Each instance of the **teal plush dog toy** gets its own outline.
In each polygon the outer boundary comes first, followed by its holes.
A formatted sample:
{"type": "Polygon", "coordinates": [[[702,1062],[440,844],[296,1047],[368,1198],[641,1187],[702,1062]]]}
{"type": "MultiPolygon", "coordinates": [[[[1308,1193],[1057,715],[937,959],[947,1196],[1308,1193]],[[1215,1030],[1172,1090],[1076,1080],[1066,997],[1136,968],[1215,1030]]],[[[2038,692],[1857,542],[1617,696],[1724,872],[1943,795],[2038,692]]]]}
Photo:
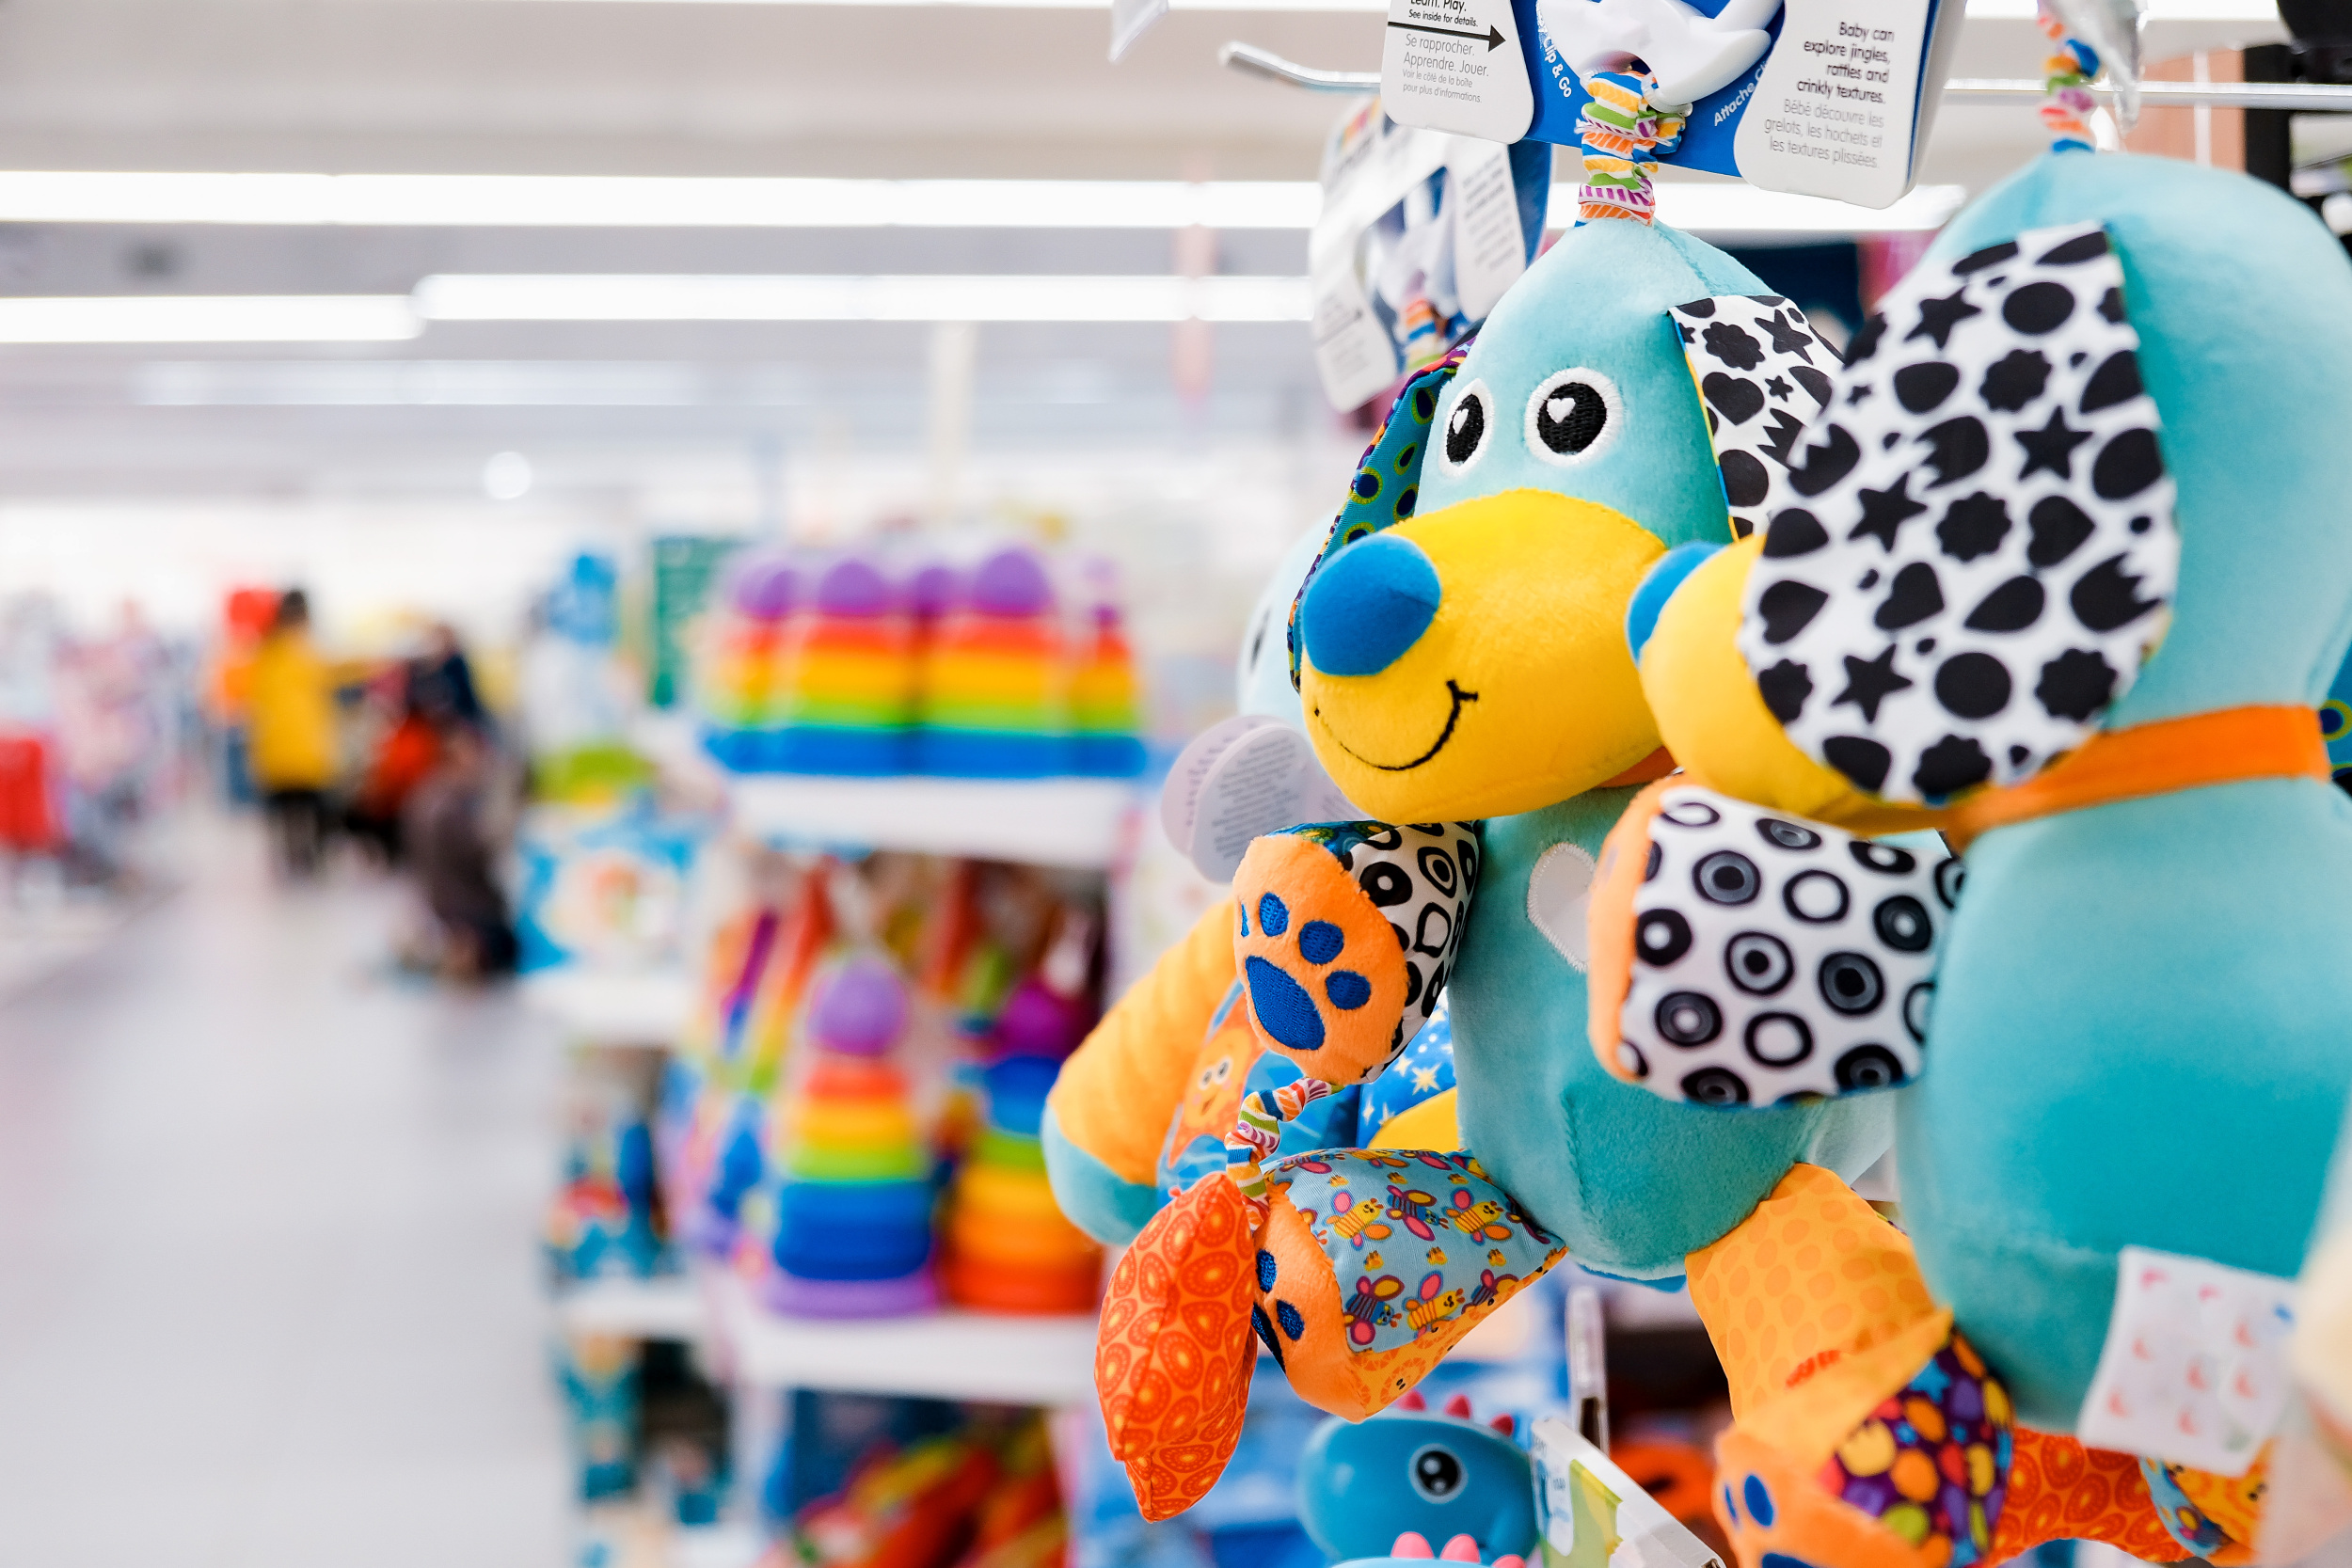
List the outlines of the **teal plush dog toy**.
{"type": "Polygon", "coordinates": [[[1398,1399],[1472,1325],[1564,1255],[1616,1275],[1664,1280],[1733,1228],[1801,1162],[1855,1173],[1884,1149],[1889,1117],[1883,1100],[1789,1104],[1734,1120],[1616,1082],[1587,1048],[1585,906],[1603,837],[1640,783],[1670,768],[1622,632],[1636,586],[1674,546],[1727,541],[1753,520],[1767,472],[1825,394],[1836,359],[1795,310],[1723,253],[1669,230],[1613,220],[1573,230],[1512,290],[1472,346],[1409,382],[1372,447],[1292,618],[1301,714],[1316,755],[1347,798],[1385,821],[1298,828],[1257,840],[1234,879],[1235,896],[1116,1006],[1056,1086],[1047,1145],[1058,1192],[1108,1232],[1164,1203],[1120,1263],[1104,1307],[1097,1371],[1113,1452],[1126,1463],[1148,1517],[1172,1515],[1203,1493],[1230,1453],[1259,1338],[1312,1403],[1358,1419],[1398,1399]],[[1286,1155],[1282,1128],[1391,1069],[1443,998],[1452,999],[1457,1118],[1421,1106],[1415,1140],[1286,1155]],[[1226,1165],[1170,1196],[1152,1185],[1168,1129],[1211,1126],[1220,1093],[1261,1053],[1295,1076],[1225,1111],[1226,1165]],[[1197,1049],[1240,1030],[1246,1052],[1197,1049]]]}
{"type": "MultiPolygon", "coordinates": [[[[1801,1259],[1730,1243],[1693,1263],[1691,1287],[1731,1371],[1737,1424],[1721,1447],[1725,1520],[1747,1561],[1927,1568],[2004,1559],[2043,1533],[2123,1539],[2152,1513],[2173,1541],[2133,1550],[2246,1562],[2258,1544],[2265,1447],[2286,1399],[2279,1352],[2352,1074],[2335,982],[2352,961],[2352,803],[2333,786],[2315,713],[2352,640],[2352,495],[2333,457],[2352,400],[2352,266],[2304,208],[2253,181],[2163,159],[2051,155],[1964,212],[1882,309],[1771,489],[1765,535],[1691,572],[1665,604],[1642,659],[1648,693],[1689,771],[1631,815],[1606,852],[1592,937],[1611,974],[1593,1031],[1607,1066],[1670,1103],[1711,1098],[1736,1124],[1788,1094],[1827,1092],[1820,1063],[1867,1040],[1917,1076],[1896,1099],[1902,1218],[1917,1258],[1860,1202],[1816,1193],[1788,1214],[1868,1266],[1869,1300],[1826,1272],[1808,1302],[1801,1259]],[[1799,815],[1803,787],[1730,789],[1731,781],[1803,781],[1805,770],[1944,829],[1966,852],[1965,897],[1941,883],[1912,901],[1943,938],[1930,990],[1814,933],[1868,925],[1926,951],[1856,842],[1799,815]],[[2107,1516],[2050,1493],[2056,1468],[2102,1464],[2125,1457],[2107,1516]],[[1748,898],[1722,898],[1702,869],[1732,853],[1756,874],[1748,898]]],[[[1476,1012],[1455,1006],[1466,1055],[1476,1012]]]]}

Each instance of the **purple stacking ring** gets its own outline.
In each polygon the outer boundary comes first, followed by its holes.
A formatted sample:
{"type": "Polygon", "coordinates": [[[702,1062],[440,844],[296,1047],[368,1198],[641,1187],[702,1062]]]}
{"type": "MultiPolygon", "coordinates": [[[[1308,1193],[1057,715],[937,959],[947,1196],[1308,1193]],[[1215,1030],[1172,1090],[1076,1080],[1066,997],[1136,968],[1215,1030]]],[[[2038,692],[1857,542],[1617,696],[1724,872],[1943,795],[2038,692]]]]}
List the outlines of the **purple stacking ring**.
{"type": "Polygon", "coordinates": [[[760,1292],[764,1303],[771,1310],[792,1317],[838,1320],[907,1315],[931,1310],[938,1306],[938,1291],[929,1266],[915,1273],[892,1279],[858,1281],[820,1281],[803,1279],[779,1270],[769,1275],[760,1292]]]}

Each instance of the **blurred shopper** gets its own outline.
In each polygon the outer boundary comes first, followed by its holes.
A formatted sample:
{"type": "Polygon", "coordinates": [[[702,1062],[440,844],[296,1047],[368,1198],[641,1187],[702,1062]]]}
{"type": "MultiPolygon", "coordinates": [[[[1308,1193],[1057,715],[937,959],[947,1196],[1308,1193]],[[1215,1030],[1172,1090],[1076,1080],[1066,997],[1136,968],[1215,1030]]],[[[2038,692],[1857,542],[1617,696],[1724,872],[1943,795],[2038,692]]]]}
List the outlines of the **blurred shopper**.
{"type": "Polygon", "coordinates": [[[403,818],[408,797],[430,773],[440,757],[440,738],[436,725],[413,700],[411,672],[403,668],[393,673],[392,717],[380,735],[345,819],[346,831],[388,867],[401,863],[404,855],[403,818]]]}
{"type": "Polygon", "coordinates": [[[478,726],[455,722],[441,728],[438,763],[408,797],[403,816],[403,847],[438,935],[437,969],[448,977],[471,980],[513,972],[519,951],[506,897],[495,876],[496,855],[503,833],[499,766],[494,749],[478,726]]]}
{"type": "Polygon", "coordinates": [[[321,657],[311,641],[307,594],[294,588],[279,597],[270,630],[257,647],[248,678],[249,768],[266,811],[279,866],[291,876],[306,879],[316,875],[324,852],[328,820],[326,796],[337,776],[339,752],[335,693],[345,673],[321,657]]]}
{"type": "Polygon", "coordinates": [[[431,627],[426,652],[415,662],[409,683],[410,702],[433,722],[444,725],[454,722],[487,729],[487,720],[475,685],[469,662],[454,629],[444,622],[431,627]]]}

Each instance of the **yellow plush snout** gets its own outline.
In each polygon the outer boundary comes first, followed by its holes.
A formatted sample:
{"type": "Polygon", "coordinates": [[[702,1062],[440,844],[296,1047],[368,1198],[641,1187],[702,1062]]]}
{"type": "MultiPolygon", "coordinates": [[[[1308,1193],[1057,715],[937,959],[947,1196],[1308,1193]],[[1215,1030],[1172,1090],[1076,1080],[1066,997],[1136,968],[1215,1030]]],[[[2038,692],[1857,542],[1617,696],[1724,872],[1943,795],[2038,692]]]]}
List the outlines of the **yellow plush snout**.
{"type": "Polygon", "coordinates": [[[1736,644],[1746,582],[1764,543],[1758,533],[1719,551],[1691,572],[1666,601],[1641,656],[1639,680],[1662,740],[1691,781],[1745,800],[1864,834],[1940,828],[1947,813],[1884,805],[1857,791],[1840,776],[1799,752],[1767,707],[1736,644]]]}
{"type": "Polygon", "coordinates": [[[1366,563],[1386,559],[1392,570],[1335,572],[1345,552],[1323,569],[1302,606],[1302,694],[1316,754],[1350,800],[1376,817],[1398,822],[1484,817],[1531,810],[1584,791],[1634,767],[1660,745],[1622,630],[1629,597],[1664,547],[1657,535],[1612,508],[1549,491],[1525,489],[1464,501],[1416,518],[1348,550],[1385,541],[1366,563]]]}

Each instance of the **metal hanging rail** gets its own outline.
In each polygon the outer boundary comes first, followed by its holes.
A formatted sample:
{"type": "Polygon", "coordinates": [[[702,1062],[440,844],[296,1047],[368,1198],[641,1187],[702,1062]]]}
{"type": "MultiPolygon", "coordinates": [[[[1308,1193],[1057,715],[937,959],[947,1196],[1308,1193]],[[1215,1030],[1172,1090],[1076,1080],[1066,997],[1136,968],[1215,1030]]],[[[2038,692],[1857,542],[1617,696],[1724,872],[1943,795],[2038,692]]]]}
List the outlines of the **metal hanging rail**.
{"type": "Polygon", "coordinates": [[[1219,51],[1219,63],[1231,69],[1317,92],[1354,93],[1378,90],[1380,80],[1379,73],[1325,71],[1302,66],[1257,46],[1238,40],[1226,42],[1219,51]]]}
{"type": "MultiPolygon", "coordinates": [[[[2200,106],[2323,112],[2352,112],[2352,86],[2320,84],[2203,83],[2143,82],[2138,89],[2144,106],[2200,106]]],[[[1220,49],[1220,63],[1234,70],[1317,92],[1352,93],[1376,91],[1381,82],[1378,73],[1320,70],[1300,65],[1246,41],[1230,41],[1220,49]]],[[[1950,79],[1944,89],[1946,98],[1982,103],[2040,103],[2044,96],[2044,84],[2033,79],[1950,79]]]]}

